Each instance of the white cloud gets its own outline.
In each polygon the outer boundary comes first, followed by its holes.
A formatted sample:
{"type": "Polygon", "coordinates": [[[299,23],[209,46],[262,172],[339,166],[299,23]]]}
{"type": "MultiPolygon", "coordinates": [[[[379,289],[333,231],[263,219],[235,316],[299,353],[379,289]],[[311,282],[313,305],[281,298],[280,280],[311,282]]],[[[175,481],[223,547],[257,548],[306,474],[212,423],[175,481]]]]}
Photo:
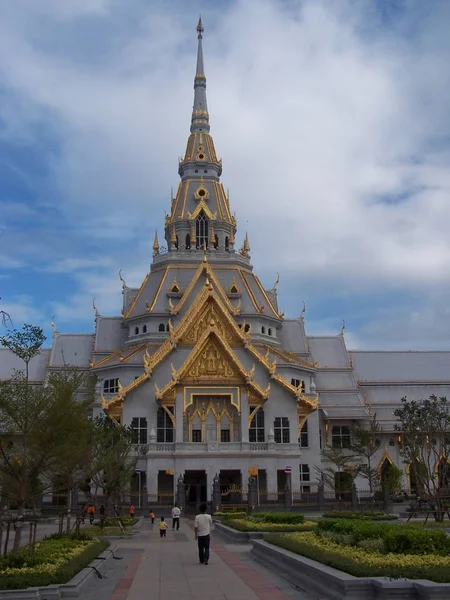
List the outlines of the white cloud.
{"type": "MultiPolygon", "coordinates": [[[[230,187],[232,208],[237,211],[241,237],[248,228],[253,259],[263,276],[278,270],[284,278],[321,282],[327,294],[335,293],[336,284],[352,291],[385,289],[408,290],[433,286],[443,289],[449,285],[450,149],[442,140],[449,135],[450,95],[447,66],[450,46],[442,24],[450,18],[448,7],[433,3],[421,22],[422,34],[404,36],[418,5],[397,16],[397,29],[381,22],[377,28],[368,3],[315,1],[291,2],[289,12],[274,0],[232,3],[223,13],[206,15],[204,41],[209,107],[216,148],[224,160],[224,185],[230,187]]],[[[89,235],[99,243],[114,243],[114,253],[98,262],[98,273],[85,275],[86,257],[79,255],[78,291],[69,302],[55,305],[61,320],[89,314],[93,295],[109,311],[120,311],[120,289],[108,265],[143,267],[141,279],[151,258],[150,241],[156,226],[162,231],[164,210],[169,210],[169,188],[176,183],[177,156],[183,152],[189,125],[195,55],[195,8],[156,4],[142,8],[138,26],[120,18],[125,2],[71,0],[66,3],[48,0],[40,3],[36,30],[31,30],[30,14],[19,12],[20,1],[0,27],[0,68],[9,89],[22,99],[16,114],[9,103],[6,115],[13,133],[50,116],[62,145],[51,161],[53,183],[60,193],[62,215],[82,229],[89,222],[89,235]],[[50,25],[65,19],[70,43],[82,34],[90,16],[104,36],[104,53],[89,60],[64,45],[50,25]]],[[[373,339],[369,322],[360,339],[373,339]]],[[[435,300],[429,296],[425,299],[432,313],[435,300]]],[[[430,335],[422,328],[418,341],[430,335]]],[[[280,304],[292,305],[293,301],[280,298],[280,304]]]]}

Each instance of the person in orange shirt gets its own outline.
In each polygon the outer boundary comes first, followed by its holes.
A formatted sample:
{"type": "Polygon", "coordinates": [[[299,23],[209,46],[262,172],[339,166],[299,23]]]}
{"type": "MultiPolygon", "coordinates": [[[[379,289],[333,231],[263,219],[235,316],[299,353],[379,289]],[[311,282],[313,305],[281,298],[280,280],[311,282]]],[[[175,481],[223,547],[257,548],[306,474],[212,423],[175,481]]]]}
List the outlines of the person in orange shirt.
{"type": "Polygon", "coordinates": [[[159,525],[160,533],[160,538],[165,538],[166,536],[167,524],[165,521],[164,517],[161,517],[161,520],[159,525]]]}
{"type": "Polygon", "coordinates": [[[151,510],[149,515],[151,519],[151,524],[154,524],[155,518],[155,513],[151,510]]]}
{"type": "Polygon", "coordinates": [[[95,515],[95,506],[92,504],[90,504],[87,510],[87,512],[89,516],[89,520],[91,525],[93,524],[95,515]]]}
{"type": "Polygon", "coordinates": [[[133,518],[135,515],[135,508],[133,504],[130,504],[129,511],[129,516],[133,518]]]}

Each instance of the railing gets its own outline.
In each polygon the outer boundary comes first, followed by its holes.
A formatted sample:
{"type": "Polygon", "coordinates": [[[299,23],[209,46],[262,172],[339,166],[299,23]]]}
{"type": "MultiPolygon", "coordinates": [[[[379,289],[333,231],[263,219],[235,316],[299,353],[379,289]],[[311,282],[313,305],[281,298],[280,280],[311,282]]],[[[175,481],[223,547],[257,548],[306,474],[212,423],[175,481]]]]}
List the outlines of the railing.
{"type": "Polygon", "coordinates": [[[222,442],[211,441],[207,442],[185,442],[163,443],[150,443],[148,446],[148,452],[152,453],[155,452],[180,452],[195,453],[199,452],[204,453],[208,452],[216,453],[241,453],[249,452],[253,453],[258,452],[264,453],[270,451],[284,453],[298,450],[298,446],[294,444],[287,448],[285,444],[275,444],[270,448],[268,442],[222,442]]]}
{"type": "Polygon", "coordinates": [[[156,451],[159,452],[174,452],[175,448],[175,443],[158,443],[154,445],[156,447],[156,451]]]}
{"type": "Polygon", "coordinates": [[[268,450],[268,443],[262,442],[250,442],[249,444],[249,448],[251,452],[255,452],[259,451],[264,452],[268,450]]]}

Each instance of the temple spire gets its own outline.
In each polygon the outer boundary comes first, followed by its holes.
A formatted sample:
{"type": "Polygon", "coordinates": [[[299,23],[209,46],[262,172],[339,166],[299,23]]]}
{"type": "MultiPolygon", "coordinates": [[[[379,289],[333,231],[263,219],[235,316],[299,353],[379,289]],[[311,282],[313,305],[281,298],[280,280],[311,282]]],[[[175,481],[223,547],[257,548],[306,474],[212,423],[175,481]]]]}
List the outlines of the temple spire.
{"type": "Polygon", "coordinates": [[[200,131],[205,132],[209,132],[209,119],[206,95],[206,79],[204,71],[203,49],[202,45],[203,33],[204,29],[202,21],[200,16],[197,27],[198,41],[197,62],[194,83],[194,101],[191,125],[191,133],[200,131]]]}

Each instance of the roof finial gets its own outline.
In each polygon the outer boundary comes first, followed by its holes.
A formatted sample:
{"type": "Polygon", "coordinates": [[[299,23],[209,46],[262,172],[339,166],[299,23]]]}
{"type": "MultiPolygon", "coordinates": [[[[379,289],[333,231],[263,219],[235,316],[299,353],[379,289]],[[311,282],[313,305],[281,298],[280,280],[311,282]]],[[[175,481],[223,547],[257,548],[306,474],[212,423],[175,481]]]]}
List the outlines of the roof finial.
{"type": "Polygon", "coordinates": [[[306,303],[303,301],[302,300],[303,306],[300,316],[300,318],[303,322],[304,320],[304,319],[306,311],[306,303]]]}
{"type": "Polygon", "coordinates": [[[204,66],[202,42],[204,27],[200,16],[197,27],[198,37],[198,45],[196,71],[194,81],[194,101],[191,125],[191,133],[200,130],[203,132],[209,132],[209,119],[206,96],[206,79],[204,70],[204,66]]]}
{"type": "Polygon", "coordinates": [[[160,249],[157,232],[156,230],[155,232],[153,246],[153,256],[157,256],[159,253],[159,249],[160,249]]]}
{"type": "Polygon", "coordinates": [[[248,238],[248,234],[246,231],[246,233],[242,248],[241,247],[240,253],[242,256],[249,257],[250,250],[250,246],[248,238]]]}
{"type": "Polygon", "coordinates": [[[342,324],[341,329],[339,335],[342,336],[344,335],[345,327],[346,329],[346,324],[344,319],[342,319],[342,324]]]}
{"type": "Polygon", "coordinates": [[[198,40],[202,38],[202,34],[204,30],[203,24],[202,22],[201,15],[199,15],[199,19],[197,27],[198,36],[198,40]]]}

